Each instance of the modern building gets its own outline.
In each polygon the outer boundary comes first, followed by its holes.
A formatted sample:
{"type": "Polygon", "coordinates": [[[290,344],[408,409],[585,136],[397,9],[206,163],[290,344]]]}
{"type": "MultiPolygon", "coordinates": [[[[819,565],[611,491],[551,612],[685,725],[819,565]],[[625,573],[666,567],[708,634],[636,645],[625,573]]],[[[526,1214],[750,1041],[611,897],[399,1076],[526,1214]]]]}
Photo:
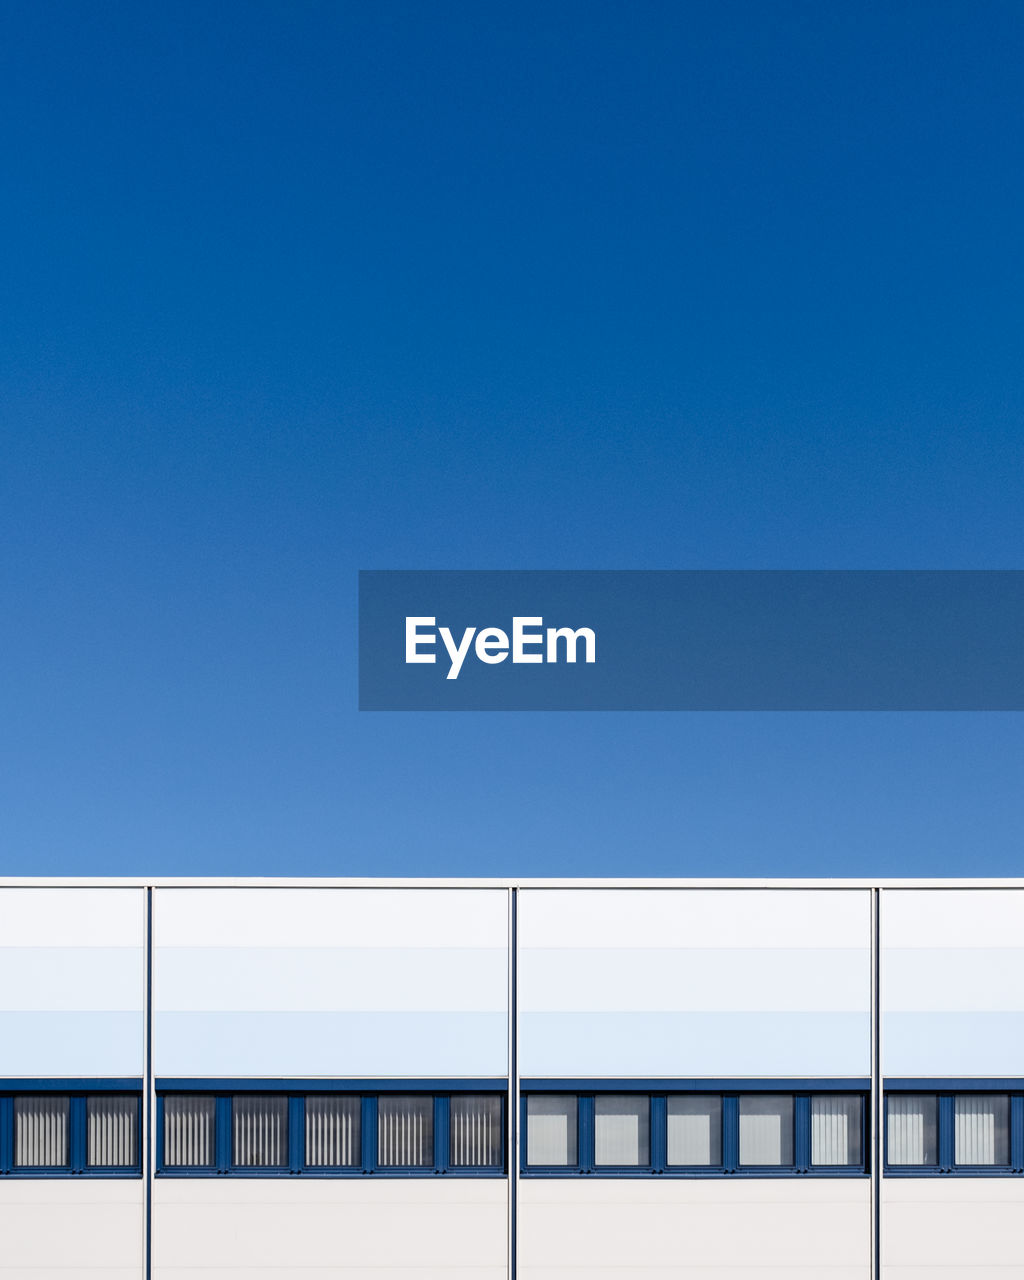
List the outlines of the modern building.
{"type": "Polygon", "coordinates": [[[1020,1280],[1024,1275],[1024,881],[139,881],[2,881],[0,885],[0,1280],[646,1280],[1020,1280]]]}

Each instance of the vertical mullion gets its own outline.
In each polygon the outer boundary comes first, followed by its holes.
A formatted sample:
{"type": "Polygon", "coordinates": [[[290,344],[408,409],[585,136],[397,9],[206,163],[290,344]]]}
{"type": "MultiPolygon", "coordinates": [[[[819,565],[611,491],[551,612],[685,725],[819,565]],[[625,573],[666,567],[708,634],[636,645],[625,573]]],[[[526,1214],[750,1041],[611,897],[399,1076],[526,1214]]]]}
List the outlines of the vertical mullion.
{"type": "Polygon", "coordinates": [[[363,1172],[371,1174],[377,1170],[378,1146],[378,1129],[377,1096],[371,1095],[362,1097],[361,1102],[361,1139],[363,1172]]]}
{"type": "Polygon", "coordinates": [[[157,1098],[155,1117],[156,1126],[154,1135],[155,1149],[155,1167],[158,1172],[163,1169],[164,1157],[164,1099],[162,1095],[157,1098]]]}
{"type": "Polygon", "coordinates": [[[578,1168],[581,1173],[592,1173],[594,1168],[595,1149],[594,1132],[594,1095],[579,1095],[577,1099],[578,1116],[577,1114],[578,1168]]]}
{"type": "Polygon", "coordinates": [[[224,1174],[229,1171],[232,1161],[232,1095],[218,1095],[215,1100],[215,1165],[217,1173],[224,1174]]]}
{"type": "Polygon", "coordinates": [[[0,1097],[0,1175],[9,1174],[13,1166],[13,1096],[8,1096],[0,1097]]]}
{"type": "Polygon", "coordinates": [[[520,1169],[525,1170],[527,1163],[529,1144],[529,1134],[527,1118],[528,1096],[521,1093],[519,1103],[519,1133],[520,1155],[520,1169]]]}
{"type": "Polygon", "coordinates": [[[728,1173],[736,1173],[739,1167],[739,1127],[738,1120],[739,1104],[737,1095],[722,1095],[722,1156],[723,1170],[728,1173]]]}
{"type": "Polygon", "coordinates": [[[861,1152],[864,1171],[870,1175],[874,1173],[874,1164],[871,1158],[870,1129],[869,1107],[873,1106],[872,1097],[862,1098],[861,1109],[861,1152]]]}
{"type": "Polygon", "coordinates": [[[434,1143],[433,1160],[435,1171],[446,1175],[450,1166],[450,1098],[446,1095],[435,1095],[433,1102],[434,1128],[434,1143]]]}
{"type": "Polygon", "coordinates": [[[940,1094],[938,1098],[938,1164],[942,1172],[953,1168],[955,1154],[954,1131],[955,1124],[954,1115],[954,1099],[952,1094],[940,1094]]]}
{"type": "Polygon", "coordinates": [[[652,1095],[650,1099],[650,1163],[652,1171],[656,1173],[663,1173],[667,1162],[667,1099],[665,1095],[652,1095]]]}
{"type": "Polygon", "coordinates": [[[68,1126],[69,1148],[68,1153],[70,1170],[74,1174],[81,1174],[86,1166],[87,1145],[86,1128],[86,1099],[82,1096],[72,1096],[69,1100],[68,1126]]]}
{"type": "Polygon", "coordinates": [[[288,1161],[289,1169],[292,1174],[301,1174],[305,1164],[305,1095],[290,1095],[288,1101],[287,1131],[288,1141],[288,1161]]]}
{"type": "Polygon", "coordinates": [[[1010,1096],[1010,1158],[1011,1172],[1024,1172],[1024,1096],[1018,1094],[1010,1096]]]}
{"type": "Polygon", "coordinates": [[[796,1171],[806,1173],[811,1168],[810,1096],[805,1094],[799,1094],[794,1097],[794,1164],[796,1171]]]}

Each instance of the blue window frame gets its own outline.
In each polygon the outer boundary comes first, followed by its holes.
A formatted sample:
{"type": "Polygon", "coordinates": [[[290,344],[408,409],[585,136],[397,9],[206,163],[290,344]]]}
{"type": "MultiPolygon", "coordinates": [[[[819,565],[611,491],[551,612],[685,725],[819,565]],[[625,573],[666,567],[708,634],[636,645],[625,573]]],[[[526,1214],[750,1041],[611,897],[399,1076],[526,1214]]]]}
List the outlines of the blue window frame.
{"type": "Polygon", "coordinates": [[[0,1175],[21,1178],[57,1178],[79,1176],[110,1178],[136,1178],[142,1176],[141,1157],[142,1110],[141,1087],[102,1090],[72,1081],[25,1082],[15,1091],[0,1093],[0,1175]]]}
{"type": "Polygon", "coordinates": [[[421,1176],[505,1177],[505,1094],[488,1087],[437,1092],[407,1087],[358,1091],[320,1081],[314,1091],[274,1088],[274,1082],[247,1082],[245,1087],[213,1088],[205,1081],[201,1089],[165,1088],[157,1096],[156,1154],[159,1177],[281,1177],[421,1176]]]}
{"type": "Polygon", "coordinates": [[[1020,1081],[904,1081],[885,1090],[884,1171],[887,1177],[930,1177],[934,1176],[1001,1177],[1024,1175],[1024,1095],[1020,1081]]]}
{"type": "Polygon", "coordinates": [[[666,1085],[659,1092],[628,1088],[628,1082],[596,1082],[584,1091],[576,1081],[572,1092],[552,1081],[541,1088],[524,1086],[521,1107],[522,1175],[546,1177],[714,1177],[867,1176],[866,1090],[846,1088],[813,1091],[780,1088],[776,1081],[768,1088],[721,1089],[714,1092],[666,1085]]]}

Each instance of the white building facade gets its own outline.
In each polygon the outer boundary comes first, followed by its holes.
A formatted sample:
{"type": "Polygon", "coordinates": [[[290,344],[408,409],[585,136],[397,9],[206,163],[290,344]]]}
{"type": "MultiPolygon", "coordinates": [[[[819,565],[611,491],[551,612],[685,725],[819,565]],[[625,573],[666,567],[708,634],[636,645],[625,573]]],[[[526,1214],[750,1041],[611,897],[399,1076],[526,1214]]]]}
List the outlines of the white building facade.
{"type": "Polygon", "coordinates": [[[0,1280],[583,1280],[1010,1280],[1024,1275],[1024,881],[2,881],[0,889],[0,1280]]]}

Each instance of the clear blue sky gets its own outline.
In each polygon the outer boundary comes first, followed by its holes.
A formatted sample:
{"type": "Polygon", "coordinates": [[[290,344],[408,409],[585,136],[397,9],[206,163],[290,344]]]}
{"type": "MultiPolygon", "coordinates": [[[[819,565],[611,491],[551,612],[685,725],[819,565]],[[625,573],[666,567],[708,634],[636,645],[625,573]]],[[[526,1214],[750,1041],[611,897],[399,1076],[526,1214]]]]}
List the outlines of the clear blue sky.
{"type": "Polygon", "coordinates": [[[1018,715],[358,714],[356,708],[355,601],[358,568],[1021,568],[1024,545],[1024,78],[1024,8],[1015,0],[835,3],[728,0],[516,3],[146,3],[6,5],[0,49],[0,126],[5,154],[0,234],[0,872],[23,874],[895,875],[1020,874],[1024,820],[1024,719],[1018,715]]]}

